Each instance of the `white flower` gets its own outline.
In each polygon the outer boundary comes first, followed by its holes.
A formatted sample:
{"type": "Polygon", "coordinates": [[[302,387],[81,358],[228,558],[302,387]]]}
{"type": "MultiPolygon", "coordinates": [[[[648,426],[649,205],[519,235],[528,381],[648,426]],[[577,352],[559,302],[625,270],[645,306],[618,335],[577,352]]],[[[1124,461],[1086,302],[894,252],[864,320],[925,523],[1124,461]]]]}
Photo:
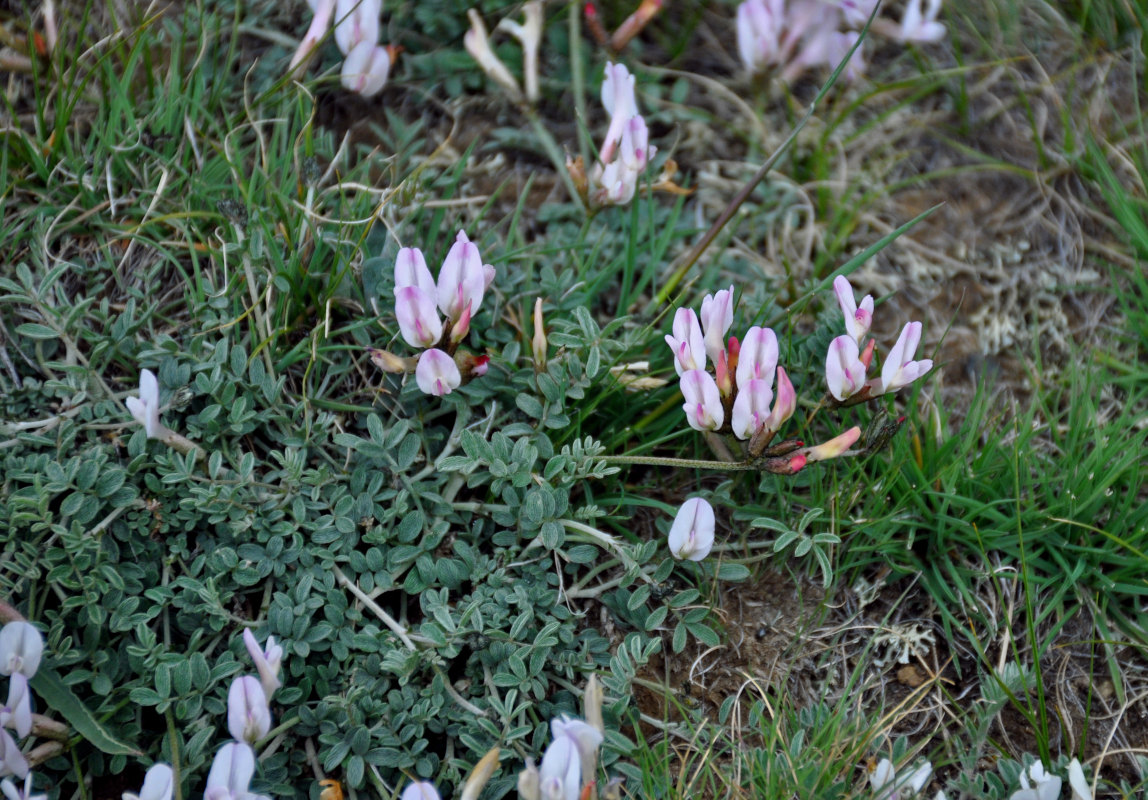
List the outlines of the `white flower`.
{"type": "Polygon", "coordinates": [[[894,346],[885,359],[882,367],[881,378],[874,395],[893,392],[911,383],[932,370],[933,363],[932,359],[913,360],[921,337],[922,322],[911,322],[906,324],[894,346]]]}
{"type": "Polygon", "coordinates": [[[387,49],[371,41],[360,41],[347,55],[341,69],[341,84],[348,90],[358,93],[364,97],[371,97],[377,94],[384,88],[388,78],[391,65],[391,56],[387,49]]]}
{"type": "Polygon", "coordinates": [[[918,795],[927,784],[931,776],[932,768],[931,763],[926,761],[906,778],[898,778],[889,759],[881,759],[869,777],[871,787],[874,792],[874,800],[899,800],[918,795]]]}
{"type": "Polygon", "coordinates": [[[0,631],[0,674],[7,675],[18,673],[30,680],[35,674],[41,661],[43,649],[43,639],[38,630],[28,622],[20,621],[6,623],[0,631]]]}
{"type": "Polygon", "coordinates": [[[32,778],[31,774],[27,774],[22,789],[20,789],[11,781],[6,779],[0,782],[0,794],[3,794],[5,800],[46,800],[47,795],[43,794],[32,794],[32,778]]]}
{"type": "Polygon", "coordinates": [[[210,770],[204,795],[204,800],[272,800],[266,796],[249,793],[249,785],[255,771],[255,760],[254,753],[250,746],[241,742],[229,742],[221,747],[217,752],[210,770]]]}
{"type": "Polygon", "coordinates": [[[425,351],[420,355],[416,368],[416,381],[420,389],[426,394],[441,396],[448,394],[461,385],[461,374],[455,361],[444,351],[432,348],[425,351]]]}
{"type": "Polygon", "coordinates": [[[701,561],[708,555],[714,543],[715,525],[715,515],[712,507],[704,498],[689,498],[679,508],[668,536],[668,545],[671,553],[675,558],[701,561]]]}
{"type": "Polygon", "coordinates": [[[923,0],[908,0],[901,23],[900,34],[901,41],[911,41],[925,43],[938,41],[945,36],[946,30],[944,24],[936,21],[941,5],[941,0],[929,0],[927,10],[922,14],[921,4],[923,0]]]}
{"type": "Polygon", "coordinates": [[[1068,779],[1072,794],[1071,800],[1093,800],[1093,793],[1088,783],[1083,771],[1082,766],[1078,759],[1074,757],[1069,764],[1068,769],[1068,779]]]}
{"type": "Polygon", "coordinates": [[[419,781],[408,785],[401,794],[400,800],[440,800],[440,796],[433,784],[425,781],[419,781]]]}
{"type": "Polygon", "coordinates": [[[272,719],[266,695],[258,679],[252,676],[242,676],[232,681],[228,698],[228,730],[237,741],[245,741],[252,745],[267,736],[270,730],[272,719]]]}
{"type": "Polygon", "coordinates": [[[159,417],[160,408],[158,382],[155,375],[149,370],[143,369],[140,375],[139,397],[128,397],[125,402],[129,411],[136,421],[143,425],[149,438],[162,439],[169,435],[170,431],[160,422],[159,417]]]}
{"type": "Polygon", "coordinates": [[[139,794],[124,792],[121,800],[171,800],[173,793],[173,771],[169,765],[162,763],[156,763],[147,770],[142,788],[139,794]]]}
{"type": "Polygon", "coordinates": [[[335,20],[335,40],[341,52],[347,56],[362,43],[367,43],[372,46],[377,45],[379,38],[379,19],[381,11],[381,0],[336,0],[334,16],[335,20]]]}
{"type": "Polygon", "coordinates": [[[245,629],[243,634],[244,644],[259,674],[262,687],[267,698],[270,699],[274,693],[282,684],[278,677],[283,656],[283,648],[276,644],[273,636],[268,636],[265,649],[260,648],[254,635],[250,629],[245,629]]]}

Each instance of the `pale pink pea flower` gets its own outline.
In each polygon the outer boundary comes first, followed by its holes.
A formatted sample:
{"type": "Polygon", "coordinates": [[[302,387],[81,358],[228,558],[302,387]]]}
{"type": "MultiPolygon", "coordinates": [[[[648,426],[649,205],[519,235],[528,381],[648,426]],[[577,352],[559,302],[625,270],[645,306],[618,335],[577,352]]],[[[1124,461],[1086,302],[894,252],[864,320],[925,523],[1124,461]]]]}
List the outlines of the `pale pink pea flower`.
{"type": "Polygon", "coordinates": [[[372,42],[364,40],[358,43],[346,56],[341,69],[341,83],[347,90],[355,92],[365,97],[371,97],[382,91],[387,81],[391,64],[391,57],[387,49],[372,42]]]}
{"type": "Polygon", "coordinates": [[[379,20],[381,12],[381,0],[336,0],[334,13],[335,21],[334,35],[337,46],[346,57],[362,43],[368,43],[373,46],[377,44],[379,37],[379,20]]]}
{"type": "Polygon", "coordinates": [[[893,392],[911,383],[931,370],[934,362],[930,359],[912,360],[920,341],[922,330],[922,322],[907,323],[893,348],[886,357],[882,367],[881,378],[873,395],[893,392]]]}
{"type": "Polygon", "coordinates": [[[854,291],[848,279],[843,276],[839,276],[834,280],[833,287],[840,308],[844,316],[846,331],[856,342],[859,346],[871,327],[874,304],[872,296],[866,295],[858,306],[855,298],[854,291]]]}
{"type": "Polygon", "coordinates": [[[777,431],[793,414],[796,408],[796,392],[784,368],[777,367],[777,389],[776,396],[771,413],[764,423],[765,429],[769,431],[777,431]]]}
{"type": "Polygon", "coordinates": [[[736,374],[738,388],[753,380],[764,380],[768,387],[772,385],[779,354],[776,334],[771,329],[753,326],[747,332],[740,344],[736,374]]]}
{"type": "Polygon", "coordinates": [[[738,5],[736,29],[739,55],[747,71],[753,73],[761,71],[765,66],[776,63],[779,57],[780,39],[785,20],[785,0],[746,0],[738,5]]]}
{"type": "Polygon", "coordinates": [[[738,392],[731,411],[731,423],[732,431],[737,438],[743,440],[750,438],[758,429],[763,427],[769,418],[769,407],[773,397],[769,382],[761,379],[753,379],[742,383],[739,379],[738,392]]]}
{"type": "Polygon", "coordinates": [[[697,431],[719,430],[724,420],[724,412],[718,387],[713,377],[703,370],[695,369],[683,373],[680,382],[680,388],[685,401],[683,405],[688,424],[697,431]]]}
{"type": "Polygon", "coordinates": [[[714,295],[705,295],[701,307],[700,320],[704,335],[705,349],[709,358],[716,364],[720,354],[725,351],[725,335],[733,323],[733,285],[727,290],[720,290],[714,295]]]}
{"type": "Polygon", "coordinates": [[[173,783],[174,777],[172,768],[164,763],[156,763],[147,770],[142,787],[138,795],[134,793],[126,792],[122,793],[122,800],[171,800],[174,788],[173,783]]]}
{"type": "Polygon", "coordinates": [[[438,349],[427,349],[420,355],[416,369],[416,381],[421,391],[429,395],[442,396],[448,394],[461,385],[461,374],[458,367],[453,358],[443,351],[438,349]]]}
{"type": "Polygon", "coordinates": [[[944,24],[936,21],[941,7],[942,0],[928,0],[927,8],[922,14],[922,0],[908,0],[902,19],[899,38],[903,41],[908,42],[929,43],[938,41],[946,35],[946,28],[944,24]]]}
{"type": "Polygon", "coordinates": [[[701,561],[707,556],[713,547],[716,523],[714,511],[709,502],[702,498],[690,498],[683,503],[676,515],[668,536],[668,547],[674,558],[701,561]]]}
{"type": "Polygon", "coordinates": [[[251,629],[245,629],[243,633],[244,644],[253,662],[260,677],[260,683],[268,700],[282,684],[278,676],[281,666],[283,655],[283,648],[276,644],[274,636],[268,636],[265,649],[260,647],[251,629]]]}
{"type": "Polygon", "coordinates": [[[826,363],[826,378],[830,394],[839,401],[843,401],[859,391],[865,383],[866,370],[859,357],[859,349],[856,341],[851,336],[837,336],[831,343],[828,349],[826,363]]]}
{"type": "Polygon", "coordinates": [[[413,347],[429,348],[437,344],[442,335],[442,324],[437,313],[434,298],[414,285],[397,290],[395,307],[396,315],[404,341],[413,347]]]}
{"type": "Polygon", "coordinates": [[[672,330],[674,334],[665,336],[665,341],[674,353],[674,364],[676,372],[680,376],[686,371],[697,369],[705,370],[706,365],[705,346],[702,332],[697,315],[692,309],[680,308],[676,311],[672,330]]]}
{"type": "Polygon", "coordinates": [[[441,800],[440,796],[433,784],[425,781],[420,781],[409,784],[404,790],[401,795],[400,800],[441,800]]]}
{"type": "Polygon", "coordinates": [[[469,240],[464,231],[460,231],[445,260],[440,271],[437,286],[437,296],[439,309],[454,322],[458,322],[467,308],[472,313],[476,312],[482,301],[486,284],[487,271],[482,262],[477,246],[469,240]]]}
{"type": "Polygon", "coordinates": [[[228,698],[228,729],[234,739],[252,744],[266,737],[270,730],[272,719],[266,695],[259,680],[252,676],[242,676],[235,679],[231,685],[228,698]]]}

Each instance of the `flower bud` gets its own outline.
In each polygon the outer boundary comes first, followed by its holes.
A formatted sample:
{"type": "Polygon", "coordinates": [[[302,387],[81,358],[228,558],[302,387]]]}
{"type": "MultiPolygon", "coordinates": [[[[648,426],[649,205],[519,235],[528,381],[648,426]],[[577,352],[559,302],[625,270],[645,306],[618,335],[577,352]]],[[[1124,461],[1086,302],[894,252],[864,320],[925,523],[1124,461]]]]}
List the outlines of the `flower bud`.
{"type": "Polygon", "coordinates": [[[540,296],[536,301],[533,313],[534,332],[532,342],[532,351],[535,371],[542,372],[546,366],[548,344],[543,322],[543,302],[540,296]]]}

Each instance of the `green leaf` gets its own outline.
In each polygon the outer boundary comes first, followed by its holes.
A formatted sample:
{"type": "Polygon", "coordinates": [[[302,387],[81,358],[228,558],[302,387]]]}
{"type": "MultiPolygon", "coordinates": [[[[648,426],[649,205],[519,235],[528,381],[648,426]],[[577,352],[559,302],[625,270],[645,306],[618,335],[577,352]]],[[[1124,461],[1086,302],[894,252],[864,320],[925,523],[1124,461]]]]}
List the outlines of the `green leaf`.
{"type": "Polygon", "coordinates": [[[53,329],[47,326],[35,323],[27,323],[16,326],[16,334],[30,338],[46,340],[59,338],[59,333],[53,329]]]}
{"type": "Polygon", "coordinates": [[[749,577],[750,573],[749,569],[744,564],[728,563],[724,563],[719,567],[717,577],[719,580],[728,581],[741,581],[745,580],[749,577]]]}
{"type": "Polygon", "coordinates": [[[109,755],[143,756],[142,751],[113,737],[95,718],[90,711],[62,681],[58,675],[51,669],[41,666],[30,683],[32,687],[45,704],[63,716],[76,732],[99,750],[109,755]]]}

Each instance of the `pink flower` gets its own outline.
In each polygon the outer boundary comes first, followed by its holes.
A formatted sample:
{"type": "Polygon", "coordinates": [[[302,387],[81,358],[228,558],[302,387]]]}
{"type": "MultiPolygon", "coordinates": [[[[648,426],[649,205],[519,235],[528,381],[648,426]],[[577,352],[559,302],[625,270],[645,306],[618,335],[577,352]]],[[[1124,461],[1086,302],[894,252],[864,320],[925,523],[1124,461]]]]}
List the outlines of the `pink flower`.
{"type": "Polygon", "coordinates": [[[859,358],[859,349],[856,341],[851,336],[839,336],[832,341],[828,350],[826,364],[826,379],[830,393],[839,401],[843,401],[859,391],[864,384],[866,370],[859,358]]]}
{"type": "Polygon", "coordinates": [[[776,335],[771,329],[755,326],[750,328],[741,342],[736,371],[737,384],[739,388],[753,380],[764,380],[768,387],[772,385],[778,358],[778,347],[776,335]]]}
{"type": "Polygon", "coordinates": [[[874,303],[872,296],[868,295],[861,301],[860,306],[856,303],[853,289],[848,279],[843,276],[838,276],[834,281],[833,286],[839,306],[844,316],[847,333],[854,339],[859,346],[871,326],[874,303]]]}
{"type": "Polygon", "coordinates": [[[308,61],[321,40],[325,36],[335,9],[335,0],[308,0],[313,12],[312,22],[300,43],[289,64],[289,72],[293,72],[308,61]]]}
{"type": "Polygon", "coordinates": [[[610,124],[600,152],[601,163],[607,164],[613,161],[614,149],[621,140],[625,126],[631,119],[638,114],[635,96],[635,78],[623,64],[607,62],[604,79],[601,90],[601,100],[610,118],[610,124]]]}
{"type": "Polygon", "coordinates": [[[731,413],[731,421],[732,431],[738,439],[748,439],[760,428],[764,426],[769,416],[769,405],[773,398],[769,382],[761,379],[753,379],[742,383],[739,379],[738,392],[731,413]]]}
{"type": "Polygon", "coordinates": [[[913,361],[920,339],[922,330],[922,322],[911,322],[906,324],[893,348],[886,357],[882,367],[881,377],[872,394],[877,395],[896,391],[901,388],[908,385],[931,370],[934,362],[930,359],[923,359],[919,361],[913,361]]]}
{"type": "Polygon", "coordinates": [[[250,629],[245,629],[243,635],[244,644],[259,674],[261,685],[267,698],[270,699],[275,691],[282,685],[278,677],[283,655],[283,648],[276,644],[273,636],[268,636],[265,650],[261,648],[250,629]]]}
{"type": "Polygon", "coordinates": [[[699,369],[683,372],[680,382],[680,388],[685,400],[683,406],[689,426],[699,431],[718,430],[724,421],[724,412],[717,384],[709,374],[699,369]]]}
{"type": "Polygon", "coordinates": [[[733,319],[733,288],[732,284],[729,289],[718,291],[715,296],[707,295],[703,298],[700,316],[701,325],[703,330],[706,353],[713,362],[717,362],[720,354],[725,350],[725,335],[731,326],[733,319]]]}
{"type": "Polygon", "coordinates": [[[644,120],[640,115],[635,115],[628,120],[623,129],[619,157],[624,168],[639,174],[644,171],[655,149],[648,146],[648,129],[644,120]]]}
{"type": "Polygon", "coordinates": [[[335,0],[335,40],[341,52],[347,56],[362,43],[367,43],[374,47],[379,41],[379,19],[381,11],[381,0],[335,0]]]}
{"type": "Polygon", "coordinates": [[[701,561],[709,554],[714,543],[715,527],[715,515],[712,507],[704,498],[690,498],[683,503],[676,515],[668,536],[668,547],[674,558],[701,561]]]}
{"type": "Polygon", "coordinates": [[[487,272],[482,262],[477,246],[470,241],[464,232],[460,231],[443,264],[439,274],[437,289],[438,307],[456,324],[468,308],[471,314],[476,313],[482,301],[486,284],[487,272]]]}
{"type": "Polygon", "coordinates": [[[945,25],[936,21],[941,5],[941,0],[928,0],[928,8],[922,15],[921,0],[908,0],[902,19],[900,31],[900,39],[907,42],[911,41],[922,43],[937,42],[946,35],[945,25]]]}
{"type": "Polygon", "coordinates": [[[860,29],[867,23],[877,4],[878,0],[839,0],[838,5],[847,24],[860,29]]]}
{"type": "Polygon", "coordinates": [[[270,730],[272,720],[266,696],[258,679],[252,676],[242,676],[232,681],[228,698],[228,729],[235,741],[245,741],[251,745],[267,736],[270,730]]]}
{"type": "Polygon", "coordinates": [[[706,366],[704,339],[697,315],[692,309],[680,308],[675,312],[672,335],[665,336],[665,340],[674,352],[675,359],[674,364],[677,373],[680,377],[684,372],[697,369],[704,370],[706,366]]]}
{"type": "Polygon", "coordinates": [[[365,97],[371,97],[379,93],[385,86],[391,64],[391,58],[387,49],[369,41],[364,40],[355,46],[346,56],[341,71],[341,81],[344,88],[360,94],[365,97]]]}
{"type": "Polygon", "coordinates": [[[785,20],[785,0],[747,0],[739,5],[737,11],[737,34],[739,55],[747,71],[751,73],[758,72],[766,66],[777,62],[779,51],[781,33],[785,20]]]}
{"type": "Polygon", "coordinates": [[[453,358],[443,351],[438,349],[427,349],[420,355],[416,370],[416,382],[420,389],[426,394],[441,396],[448,394],[461,385],[461,374],[453,358]]]}
{"type": "Polygon", "coordinates": [[[437,344],[442,335],[442,324],[437,314],[434,298],[413,285],[398,290],[396,294],[396,314],[404,340],[413,347],[432,347],[437,344]]]}
{"type": "Polygon", "coordinates": [[[764,426],[766,430],[773,431],[779,430],[782,424],[790,418],[796,409],[796,395],[795,390],[784,368],[777,367],[777,393],[770,416],[765,420],[764,426]]]}
{"type": "Polygon", "coordinates": [[[407,286],[416,286],[424,292],[431,296],[435,296],[437,291],[435,281],[428,268],[423,254],[420,249],[408,247],[400,249],[396,261],[394,273],[396,291],[407,286]]]}

